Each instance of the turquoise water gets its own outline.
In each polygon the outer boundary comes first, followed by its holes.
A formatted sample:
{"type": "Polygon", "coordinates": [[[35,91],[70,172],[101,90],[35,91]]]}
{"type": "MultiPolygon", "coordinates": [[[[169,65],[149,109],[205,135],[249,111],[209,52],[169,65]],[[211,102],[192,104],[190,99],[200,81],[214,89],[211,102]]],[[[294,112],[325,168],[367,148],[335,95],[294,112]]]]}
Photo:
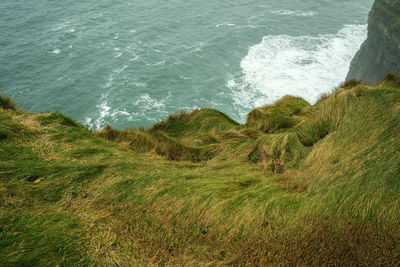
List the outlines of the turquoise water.
{"type": "Polygon", "coordinates": [[[367,35],[367,16],[373,0],[308,1],[300,0],[235,0],[205,1],[183,0],[89,0],[85,1],[15,0],[1,0],[0,5],[0,91],[14,98],[21,108],[37,112],[56,110],[67,114],[92,128],[100,128],[108,124],[120,128],[150,125],[175,111],[206,107],[219,109],[238,121],[243,122],[246,114],[252,108],[272,102],[286,94],[301,96],[311,102],[315,102],[319,95],[330,90],[345,78],[351,59],[367,35]]]}

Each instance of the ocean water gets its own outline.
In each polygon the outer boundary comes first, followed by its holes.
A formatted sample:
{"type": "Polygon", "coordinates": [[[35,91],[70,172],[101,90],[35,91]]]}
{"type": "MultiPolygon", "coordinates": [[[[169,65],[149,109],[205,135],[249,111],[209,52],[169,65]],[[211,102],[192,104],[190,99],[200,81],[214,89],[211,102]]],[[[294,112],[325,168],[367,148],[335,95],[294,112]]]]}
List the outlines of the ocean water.
{"type": "Polygon", "coordinates": [[[118,128],[148,126],[176,111],[207,107],[220,110],[239,122],[244,122],[246,115],[252,108],[271,103],[287,94],[301,96],[313,104],[323,92],[329,92],[345,78],[352,58],[367,35],[367,16],[374,0],[263,0],[225,0],[215,1],[173,0],[89,0],[85,1],[15,0],[1,0],[0,5],[0,91],[14,98],[20,107],[37,112],[52,110],[60,111],[93,128],[101,128],[108,124],[118,128]]]}

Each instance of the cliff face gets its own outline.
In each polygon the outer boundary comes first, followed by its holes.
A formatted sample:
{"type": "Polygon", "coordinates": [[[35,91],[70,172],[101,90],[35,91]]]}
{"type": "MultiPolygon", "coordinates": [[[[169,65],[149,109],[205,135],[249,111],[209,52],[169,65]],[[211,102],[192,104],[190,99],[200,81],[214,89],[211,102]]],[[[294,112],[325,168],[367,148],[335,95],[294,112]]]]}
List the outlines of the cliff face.
{"type": "Polygon", "coordinates": [[[400,73],[400,0],[375,0],[374,4],[368,18],[368,38],[363,44],[351,63],[347,79],[354,78],[367,82],[375,82],[380,81],[390,70],[396,73],[400,73]]]}

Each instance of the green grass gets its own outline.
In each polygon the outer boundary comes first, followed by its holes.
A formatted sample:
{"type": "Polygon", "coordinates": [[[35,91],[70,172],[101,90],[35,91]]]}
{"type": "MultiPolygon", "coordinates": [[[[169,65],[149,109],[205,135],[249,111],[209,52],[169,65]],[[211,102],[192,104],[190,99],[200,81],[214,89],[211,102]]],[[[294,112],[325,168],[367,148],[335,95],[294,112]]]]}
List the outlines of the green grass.
{"type": "Polygon", "coordinates": [[[7,109],[15,110],[16,108],[16,106],[12,99],[1,94],[0,95],[0,108],[8,110],[7,109]]]}
{"type": "Polygon", "coordinates": [[[6,114],[0,114],[0,140],[6,139],[10,139],[16,136],[23,131],[23,127],[18,124],[14,122],[10,116],[6,114]]]}
{"type": "Polygon", "coordinates": [[[61,124],[61,125],[78,127],[82,127],[81,125],[72,119],[62,114],[57,112],[55,112],[48,114],[39,116],[38,119],[39,122],[43,125],[47,125],[57,123],[61,124]]]}
{"type": "Polygon", "coordinates": [[[255,109],[248,114],[246,126],[247,125],[250,127],[254,127],[266,133],[272,133],[292,127],[298,123],[301,119],[302,112],[308,107],[310,106],[306,101],[299,97],[285,96],[274,104],[255,109]]]}
{"type": "Polygon", "coordinates": [[[32,114],[18,109],[0,109],[0,132],[6,132],[0,140],[0,266],[89,265],[150,266],[246,265],[397,265],[400,261],[400,199],[400,153],[400,78],[392,74],[375,86],[348,81],[312,106],[300,98],[286,97],[272,105],[263,107],[250,112],[247,123],[241,126],[219,111],[208,109],[177,113],[148,129],[128,129],[121,131],[108,127],[100,131],[90,131],[71,119],[59,113],[32,114]]]}
{"type": "Polygon", "coordinates": [[[1,231],[0,234],[0,264],[3,266],[11,265],[20,266],[28,266],[81,265],[89,265],[85,258],[85,252],[82,243],[82,226],[72,218],[71,214],[67,213],[63,213],[49,214],[45,213],[36,215],[28,212],[14,212],[3,214],[0,218],[1,231]]]}

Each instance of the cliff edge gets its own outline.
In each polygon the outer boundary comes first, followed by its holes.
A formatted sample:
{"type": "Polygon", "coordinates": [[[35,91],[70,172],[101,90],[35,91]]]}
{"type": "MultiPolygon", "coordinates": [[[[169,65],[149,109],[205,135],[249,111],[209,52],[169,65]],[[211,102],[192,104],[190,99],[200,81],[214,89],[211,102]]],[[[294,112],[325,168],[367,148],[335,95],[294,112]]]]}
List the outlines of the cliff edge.
{"type": "Polygon", "coordinates": [[[37,114],[19,109],[11,99],[0,95],[0,266],[206,266],[259,266],[282,265],[318,266],[323,265],[356,266],[400,266],[400,152],[400,77],[389,73],[381,83],[372,85],[353,80],[344,83],[332,93],[323,96],[313,105],[298,97],[286,96],[273,104],[254,109],[248,115],[246,124],[240,125],[216,109],[203,109],[173,114],[149,128],[117,130],[109,126],[100,131],[91,131],[72,119],[58,112],[37,114]]]}
{"type": "Polygon", "coordinates": [[[368,38],[362,45],[360,49],[352,60],[347,78],[348,79],[355,78],[370,83],[379,81],[390,71],[397,73],[400,73],[400,0],[375,0],[368,19],[368,38]]]}

